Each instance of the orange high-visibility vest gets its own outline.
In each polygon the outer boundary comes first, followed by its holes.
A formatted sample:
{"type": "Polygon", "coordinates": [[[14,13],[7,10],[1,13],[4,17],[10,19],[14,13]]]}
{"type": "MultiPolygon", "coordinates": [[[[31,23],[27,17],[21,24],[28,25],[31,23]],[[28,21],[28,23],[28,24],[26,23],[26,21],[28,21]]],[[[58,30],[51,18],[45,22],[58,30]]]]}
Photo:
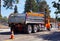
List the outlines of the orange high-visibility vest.
{"type": "Polygon", "coordinates": [[[46,26],[46,28],[50,28],[50,23],[47,23],[46,26]]]}

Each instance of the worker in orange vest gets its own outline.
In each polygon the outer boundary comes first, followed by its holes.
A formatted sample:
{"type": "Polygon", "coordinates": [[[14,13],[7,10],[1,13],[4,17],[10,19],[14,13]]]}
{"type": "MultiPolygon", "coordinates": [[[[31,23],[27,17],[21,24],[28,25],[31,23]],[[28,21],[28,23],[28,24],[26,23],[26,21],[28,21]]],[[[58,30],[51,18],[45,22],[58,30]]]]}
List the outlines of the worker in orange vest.
{"type": "Polygon", "coordinates": [[[48,22],[46,22],[46,26],[47,30],[51,31],[50,30],[50,23],[48,22]]]}

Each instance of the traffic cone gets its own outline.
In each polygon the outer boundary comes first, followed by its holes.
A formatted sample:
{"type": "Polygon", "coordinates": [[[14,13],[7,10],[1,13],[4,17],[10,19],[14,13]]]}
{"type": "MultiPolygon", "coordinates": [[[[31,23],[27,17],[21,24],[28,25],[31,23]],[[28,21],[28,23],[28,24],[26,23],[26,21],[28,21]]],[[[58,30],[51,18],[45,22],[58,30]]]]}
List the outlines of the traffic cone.
{"type": "Polygon", "coordinates": [[[14,34],[12,30],[10,39],[14,39],[14,34]]]}

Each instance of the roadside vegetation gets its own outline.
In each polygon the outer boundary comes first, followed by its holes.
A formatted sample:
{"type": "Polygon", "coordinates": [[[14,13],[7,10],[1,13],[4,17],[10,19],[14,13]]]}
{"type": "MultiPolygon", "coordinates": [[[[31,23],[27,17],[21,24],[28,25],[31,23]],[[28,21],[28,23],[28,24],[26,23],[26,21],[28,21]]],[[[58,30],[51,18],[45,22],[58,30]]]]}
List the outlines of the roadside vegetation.
{"type": "Polygon", "coordinates": [[[1,14],[0,17],[0,24],[4,24],[4,25],[8,23],[8,19],[5,15],[3,18],[1,14]]]}

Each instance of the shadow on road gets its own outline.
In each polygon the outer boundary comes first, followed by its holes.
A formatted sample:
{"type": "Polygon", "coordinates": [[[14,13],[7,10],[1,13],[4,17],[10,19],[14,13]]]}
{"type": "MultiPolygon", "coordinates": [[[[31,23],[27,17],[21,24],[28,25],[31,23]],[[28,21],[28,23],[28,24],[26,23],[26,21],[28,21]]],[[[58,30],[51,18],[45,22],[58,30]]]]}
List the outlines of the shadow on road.
{"type": "MultiPolygon", "coordinates": [[[[43,34],[38,33],[28,34],[21,33],[17,33],[14,35],[22,34],[30,36],[37,36],[34,38],[38,38],[41,39],[42,38],[44,40],[56,41],[60,41],[60,32],[52,32],[54,33],[47,34],[41,33],[43,34]]],[[[0,35],[10,35],[12,33],[8,32],[4,32],[0,33],[0,35]]]]}
{"type": "Polygon", "coordinates": [[[50,34],[38,35],[40,34],[35,34],[36,38],[42,38],[44,40],[56,41],[60,41],[60,32],[54,32],[50,34]]]}
{"type": "MultiPolygon", "coordinates": [[[[10,35],[12,33],[10,32],[0,32],[0,35],[10,35]]],[[[13,34],[15,35],[22,34],[27,34],[23,32],[17,32],[13,34]]]]}
{"type": "Polygon", "coordinates": [[[8,32],[0,32],[0,35],[10,35],[12,33],[8,32]]]}
{"type": "Polygon", "coordinates": [[[51,34],[46,35],[48,34],[44,35],[42,35],[42,38],[45,40],[57,41],[60,41],[60,32],[55,32],[51,34]]]}

